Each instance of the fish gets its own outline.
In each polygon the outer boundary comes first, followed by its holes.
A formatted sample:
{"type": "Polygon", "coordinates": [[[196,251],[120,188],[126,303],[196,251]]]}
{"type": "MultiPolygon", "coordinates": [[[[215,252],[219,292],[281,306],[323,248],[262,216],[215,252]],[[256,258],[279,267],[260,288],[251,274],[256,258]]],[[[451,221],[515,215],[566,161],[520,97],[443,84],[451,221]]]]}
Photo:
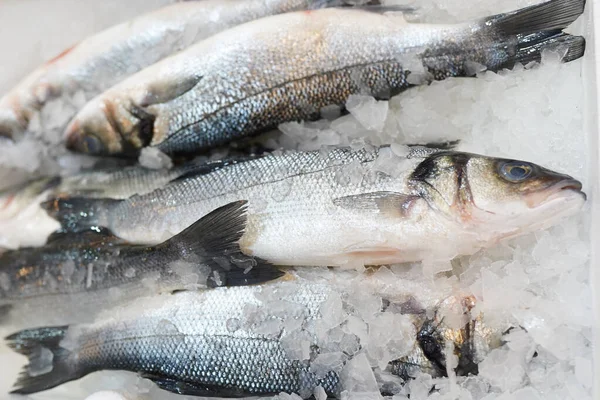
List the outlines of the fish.
{"type": "MultiPolygon", "coordinates": [[[[31,122],[35,115],[53,100],[60,99],[74,106],[72,118],[79,106],[130,75],[166,57],[218,32],[247,21],[278,13],[326,6],[339,2],[327,0],[276,0],[267,2],[260,0],[206,0],[202,1],[181,2],[163,7],[95,34],[65,50],[33,71],[0,99],[0,135],[18,140],[31,126],[31,122]],[[83,94],[83,99],[76,98],[76,94],[83,94]]],[[[67,112],[67,108],[63,107],[63,112],[67,112]]]]}
{"type": "Polygon", "coordinates": [[[88,102],[76,115],[65,130],[66,146],[71,150],[90,154],[136,157],[142,147],[152,147],[170,155],[194,154],[243,138],[271,130],[286,122],[319,119],[322,110],[334,105],[342,108],[351,94],[366,94],[385,100],[413,86],[451,77],[474,76],[480,64],[492,72],[540,60],[543,50],[561,51],[562,61],[566,62],[581,58],[585,49],[585,38],[561,32],[583,12],[585,0],[552,0],[545,3],[475,21],[452,25],[415,24],[406,22],[402,13],[374,12],[372,8],[329,8],[276,15],[243,24],[206,39],[129,77],[88,102]]]}
{"type": "Polygon", "coordinates": [[[549,170],[530,162],[420,146],[406,147],[403,154],[396,148],[383,146],[357,149],[338,147],[316,151],[281,150],[249,160],[221,165],[213,163],[213,169],[183,176],[152,193],[123,200],[105,199],[59,198],[41,204],[49,216],[57,220],[64,231],[80,231],[96,226],[106,227],[117,236],[132,242],[154,242],[167,232],[175,234],[205,213],[224,204],[241,199],[248,200],[248,224],[240,242],[242,251],[281,266],[346,266],[381,265],[407,262],[448,260],[460,255],[468,255],[507,239],[550,226],[579,211],[587,199],[581,183],[570,176],[549,170]]]}
{"type": "Polygon", "coordinates": [[[246,205],[244,200],[225,205],[211,212],[177,235],[156,246],[134,245],[116,237],[105,230],[89,231],[79,234],[55,233],[45,246],[8,251],[0,255],[0,305],[11,305],[12,313],[23,315],[31,323],[39,324],[44,319],[49,307],[53,310],[63,308],[69,311],[59,316],[69,322],[73,322],[79,315],[89,319],[94,313],[89,310],[147,293],[170,293],[178,290],[195,289],[206,287],[248,285],[279,278],[284,273],[261,260],[241,254],[237,243],[244,229],[246,205]]]}
{"type": "Polygon", "coordinates": [[[447,376],[449,370],[459,375],[478,374],[477,364],[493,349],[502,345],[503,330],[486,326],[484,315],[473,311],[476,299],[471,295],[457,295],[443,300],[428,312],[423,309],[411,310],[400,303],[379,300],[370,318],[364,317],[352,307],[352,298],[344,286],[325,277],[321,283],[295,277],[291,280],[261,285],[178,293],[166,299],[148,298],[111,310],[90,324],[38,328],[20,331],[6,337],[7,344],[14,350],[29,357],[29,361],[15,385],[14,393],[25,394],[43,391],[100,370],[123,370],[135,372],[151,380],[162,389],[184,395],[220,397],[260,396],[295,392],[307,399],[319,385],[329,397],[338,397],[351,383],[351,371],[360,372],[363,380],[375,379],[366,355],[371,356],[384,346],[390,345],[396,350],[386,355],[378,374],[409,380],[419,371],[430,373],[435,377],[447,376]],[[450,325],[444,317],[449,309],[455,309],[458,322],[450,325]],[[365,326],[364,334],[345,328],[352,321],[365,326]],[[455,368],[447,365],[447,355],[457,356],[458,362],[455,368]],[[306,342],[307,355],[294,353],[302,341],[306,342]],[[336,358],[337,362],[318,363],[319,356],[336,358]],[[387,331],[375,341],[368,332],[377,336],[382,329],[387,331]],[[331,309],[342,314],[335,321],[331,309]],[[396,330],[390,334],[391,323],[396,330]]]}

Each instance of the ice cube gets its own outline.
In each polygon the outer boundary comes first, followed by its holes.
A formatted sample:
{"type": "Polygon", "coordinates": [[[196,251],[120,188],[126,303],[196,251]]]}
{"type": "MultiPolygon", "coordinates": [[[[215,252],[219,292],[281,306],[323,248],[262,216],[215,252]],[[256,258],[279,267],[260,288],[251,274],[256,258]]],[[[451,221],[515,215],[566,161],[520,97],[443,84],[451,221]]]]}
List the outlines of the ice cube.
{"type": "Polygon", "coordinates": [[[368,360],[364,353],[360,353],[346,363],[340,375],[341,382],[347,397],[350,400],[370,398],[381,399],[381,395],[374,375],[368,360]]]}
{"type": "Polygon", "coordinates": [[[141,150],[139,159],[139,163],[143,166],[149,169],[169,169],[173,167],[173,163],[169,156],[162,152],[158,149],[153,147],[146,147],[141,150]]]}
{"type": "Polygon", "coordinates": [[[346,102],[346,107],[351,114],[361,123],[364,128],[378,132],[382,132],[388,112],[388,101],[378,101],[371,96],[357,95],[350,95],[346,102]]]}
{"type": "Polygon", "coordinates": [[[338,373],[341,371],[347,358],[345,354],[341,352],[333,352],[331,353],[326,353],[320,354],[311,362],[310,367],[311,372],[313,372],[318,379],[322,379],[331,371],[338,373]]]}

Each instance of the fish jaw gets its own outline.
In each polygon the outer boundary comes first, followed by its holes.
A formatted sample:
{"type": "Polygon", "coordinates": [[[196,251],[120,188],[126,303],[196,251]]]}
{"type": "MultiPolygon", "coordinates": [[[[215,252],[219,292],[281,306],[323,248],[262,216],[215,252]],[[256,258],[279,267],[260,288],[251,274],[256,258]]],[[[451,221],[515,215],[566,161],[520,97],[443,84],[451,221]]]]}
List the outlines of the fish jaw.
{"type": "Polygon", "coordinates": [[[549,228],[559,223],[564,219],[578,213],[584,205],[587,197],[585,193],[577,189],[565,189],[548,196],[542,201],[525,212],[519,209],[513,212],[510,211],[511,205],[507,203],[507,213],[503,215],[494,214],[478,209],[473,209],[471,216],[479,228],[473,227],[479,234],[483,247],[488,247],[498,242],[510,239],[536,231],[549,228]]]}

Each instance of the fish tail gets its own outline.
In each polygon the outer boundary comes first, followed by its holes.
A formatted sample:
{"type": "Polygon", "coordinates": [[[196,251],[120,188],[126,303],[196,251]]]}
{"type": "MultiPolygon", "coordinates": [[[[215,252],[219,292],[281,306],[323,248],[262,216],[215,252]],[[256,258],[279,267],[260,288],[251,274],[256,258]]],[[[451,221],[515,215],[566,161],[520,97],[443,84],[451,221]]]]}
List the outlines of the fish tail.
{"type": "Polygon", "coordinates": [[[211,287],[220,286],[237,286],[261,283],[281,277],[284,273],[265,261],[242,253],[239,242],[244,232],[246,224],[246,201],[236,201],[218,208],[205,216],[175,236],[158,246],[159,249],[174,257],[174,261],[187,258],[200,259],[202,263],[209,266],[212,273],[209,277],[207,284],[211,287]]]}
{"type": "Polygon", "coordinates": [[[520,9],[512,12],[501,14],[490,17],[485,20],[485,25],[494,27],[499,32],[506,36],[517,35],[527,35],[543,31],[548,31],[561,30],[567,27],[583,13],[585,5],[585,0],[551,0],[544,3],[539,4],[520,9]]]}
{"type": "Polygon", "coordinates": [[[60,346],[68,328],[66,325],[59,327],[47,327],[23,330],[8,336],[5,339],[9,347],[18,353],[27,356],[29,363],[24,368],[17,380],[11,393],[20,394],[29,394],[49,389],[69,381],[80,378],[81,374],[75,373],[75,369],[70,360],[70,351],[60,346]]]}
{"type": "Polygon", "coordinates": [[[549,32],[541,32],[521,37],[517,46],[516,61],[524,65],[533,62],[537,62],[541,61],[542,52],[546,50],[559,52],[562,61],[567,62],[575,60],[583,56],[586,44],[585,39],[581,36],[575,36],[559,31],[551,31],[549,32]]]}
{"type": "Polygon", "coordinates": [[[108,221],[107,214],[112,205],[120,202],[122,200],[108,199],[101,198],[97,199],[78,197],[69,197],[65,198],[57,198],[41,203],[41,207],[47,212],[49,216],[61,223],[63,232],[76,232],[94,227],[100,226],[105,227],[108,221]]]}

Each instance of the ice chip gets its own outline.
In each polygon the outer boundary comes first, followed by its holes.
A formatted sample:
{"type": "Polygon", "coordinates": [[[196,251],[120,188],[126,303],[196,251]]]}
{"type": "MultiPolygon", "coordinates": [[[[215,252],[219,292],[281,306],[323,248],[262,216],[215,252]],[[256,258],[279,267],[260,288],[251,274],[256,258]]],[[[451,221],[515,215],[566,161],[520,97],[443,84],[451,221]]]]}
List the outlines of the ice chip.
{"type": "Polygon", "coordinates": [[[413,380],[408,383],[408,388],[411,400],[426,400],[429,396],[430,393],[433,386],[433,380],[430,374],[418,373],[413,380]]]}
{"type": "Polygon", "coordinates": [[[264,335],[267,337],[276,337],[280,335],[282,328],[282,322],[278,319],[269,319],[264,321],[260,326],[256,328],[256,333],[264,335]]]}
{"type": "Polygon", "coordinates": [[[33,377],[49,373],[53,368],[53,360],[54,356],[51,350],[47,348],[42,346],[38,346],[33,349],[33,354],[29,356],[30,362],[27,368],[29,375],[33,377]]]}
{"type": "Polygon", "coordinates": [[[331,353],[326,353],[320,354],[311,362],[310,369],[315,375],[319,379],[323,378],[331,371],[338,373],[341,371],[347,358],[345,354],[341,352],[335,352],[331,353]]]}
{"type": "Polygon", "coordinates": [[[413,349],[416,332],[415,328],[409,317],[399,314],[388,312],[377,314],[369,323],[369,329],[368,338],[365,345],[372,366],[377,366],[383,370],[390,361],[401,358],[406,355],[413,349]]]}
{"type": "Polygon", "coordinates": [[[356,95],[350,95],[346,102],[346,107],[352,116],[354,116],[361,124],[365,128],[373,131],[380,132],[383,130],[388,112],[388,101],[377,101],[372,96],[356,95]]]}
{"type": "Polygon", "coordinates": [[[146,147],[141,150],[139,158],[139,163],[143,166],[149,169],[169,169],[173,167],[173,163],[169,156],[162,152],[158,149],[153,147],[146,147]]]}
{"type": "Polygon", "coordinates": [[[103,390],[94,393],[86,397],[85,400],[129,400],[129,398],[116,391],[103,390]]]}
{"type": "Polygon", "coordinates": [[[314,394],[315,400],[325,400],[327,399],[327,395],[324,389],[320,384],[319,386],[315,387],[314,392],[314,394]]]}
{"type": "Polygon", "coordinates": [[[524,361],[520,354],[504,348],[493,349],[488,356],[479,364],[479,375],[489,381],[491,385],[503,391],[513,391],[523,386],[526,375],[524,361]]]}
{"type": "Polygon", "coordinates": [[[380,399],[381,396],[377,382],[368,360],[364,353],[360,353],[346,363],[340,375],[342,386],[347,393],[348,399],[353,400],[353,399],[374,398],[380,399]]]}

